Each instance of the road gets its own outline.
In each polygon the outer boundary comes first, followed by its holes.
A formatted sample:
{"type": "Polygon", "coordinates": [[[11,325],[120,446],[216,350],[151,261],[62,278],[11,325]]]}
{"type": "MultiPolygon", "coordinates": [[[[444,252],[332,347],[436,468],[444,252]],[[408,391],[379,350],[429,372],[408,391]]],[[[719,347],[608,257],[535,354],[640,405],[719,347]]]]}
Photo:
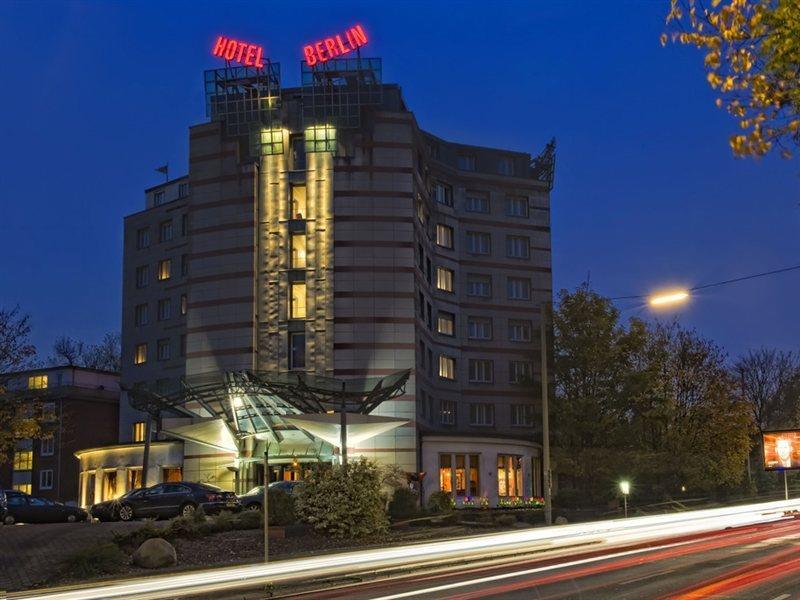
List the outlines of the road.
{"type": "Polygon", "coordinates": [[[796,597],[800,586],[800,519],[781,521],[675,538],[666,538],[657,542],[575,554],[554,559],[522,560],[510,557],[501,564],[461,568],[455,573],[428,573],[363,584],[287,596],[296,599],[398,600],[404,598],[449,600],[498,599],[534,599],[541,600],[565,598],[607,599],[728,598],[783,600],[796,597]]]}

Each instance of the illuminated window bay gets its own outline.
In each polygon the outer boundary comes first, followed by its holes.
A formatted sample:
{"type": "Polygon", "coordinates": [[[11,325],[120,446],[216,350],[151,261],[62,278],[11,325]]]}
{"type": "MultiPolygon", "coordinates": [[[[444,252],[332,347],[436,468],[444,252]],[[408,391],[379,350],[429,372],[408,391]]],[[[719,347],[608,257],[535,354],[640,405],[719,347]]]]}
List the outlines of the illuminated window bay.
{"type": "Polygon", "coordinates": [[[335,152],[337,147],[336,140],[336,128],[331,126],[312,126],[305,129],[305,149],[306,153],[321,152],[335,152]]]}

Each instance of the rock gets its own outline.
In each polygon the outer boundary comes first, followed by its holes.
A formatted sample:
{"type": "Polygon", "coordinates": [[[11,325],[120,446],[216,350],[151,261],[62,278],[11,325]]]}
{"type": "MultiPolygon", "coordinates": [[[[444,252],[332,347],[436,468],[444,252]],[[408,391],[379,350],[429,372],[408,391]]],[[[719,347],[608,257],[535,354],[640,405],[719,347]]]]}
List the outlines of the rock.
{"type": "Polygon", "coordinates": [[[568,523],[568,521],[566,518],[562,516],[558,516],[555,520],[555,524],[558,525],[564,525],[568,523]]]}
{"type": "Polygon", "coordinates": [[[150,569],[159,568],[170,566],[177,564],[177,557],[175,549],[170,543],[161,538],[151,538],[142,543],[133,555],[133,561],[137,566],[150,569]]]}

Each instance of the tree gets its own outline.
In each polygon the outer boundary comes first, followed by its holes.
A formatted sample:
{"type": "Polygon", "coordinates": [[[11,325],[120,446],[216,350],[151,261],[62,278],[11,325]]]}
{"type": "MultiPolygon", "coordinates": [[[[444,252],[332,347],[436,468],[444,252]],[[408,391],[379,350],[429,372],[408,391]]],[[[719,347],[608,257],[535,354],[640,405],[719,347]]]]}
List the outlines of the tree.
{"type": "Polygon", "coordinates": [[[61,336],[54,341],[53,350],[53,355],[50,359],[50,363],[54,366],[83,366],[83,355],[85,351],[85,346],[83,342],[66,336],[61,336]]]}
{"type": "Polygon", "coordinates": [[[796,0],[712,0],[707,8],[701,0],[671,0],[671,7],[666,19],[668,31],[662,35],[662,45],[669,39],[704,50],[708,84],[720,94],[715,102],[737,120],[742,132],[730,136],[730,145],[734,155],[760,157],[777,147],[783,157],[790,157],[793,149],[800,141],[800,5],[796,0]]]}
{"type": "Polygon", "coordinates": [[[0,309],[0,374],[26,367],[27,362],[37,353],[35,347],[29,340],[31,328],[29,315],[20,313],[19,306],[10,309],[0,309]]]}
{"type": "Polygon", "coordinates": [[[791,352],[784,352],[773,349],[761,348],[755,351],[750,351],[738,360],[734,368],[734,376],[740,380],[741,391],[751,409],[755,425],[760,432],[769,429],[791,428],[798,425],[798,398],[800,398],[800,361],[796,355],[791,352]]]}
{"type": "Polygon", "coordinates": [[[119,333],[107,333],[99,344],[93,345],[65,336],[59,337],[53,345],[53,355],[49,361],[52,366],[71,366],[84,367],[112,371],[119,371],[121,367],[121,345],[119,333]]]}

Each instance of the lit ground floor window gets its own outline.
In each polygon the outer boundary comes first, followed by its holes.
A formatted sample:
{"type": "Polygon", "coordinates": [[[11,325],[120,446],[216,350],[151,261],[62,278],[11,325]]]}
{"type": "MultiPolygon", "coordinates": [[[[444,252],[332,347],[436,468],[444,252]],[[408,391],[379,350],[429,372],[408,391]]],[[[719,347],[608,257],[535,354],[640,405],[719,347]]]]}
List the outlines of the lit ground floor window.
{"type": "Polygon", "coordinates": [[[514,455],[498,455],[497,460],[498,496],[503,497],[515,497],[523,495],[523,475],[521,461],[521,457],[514,455]]]}

